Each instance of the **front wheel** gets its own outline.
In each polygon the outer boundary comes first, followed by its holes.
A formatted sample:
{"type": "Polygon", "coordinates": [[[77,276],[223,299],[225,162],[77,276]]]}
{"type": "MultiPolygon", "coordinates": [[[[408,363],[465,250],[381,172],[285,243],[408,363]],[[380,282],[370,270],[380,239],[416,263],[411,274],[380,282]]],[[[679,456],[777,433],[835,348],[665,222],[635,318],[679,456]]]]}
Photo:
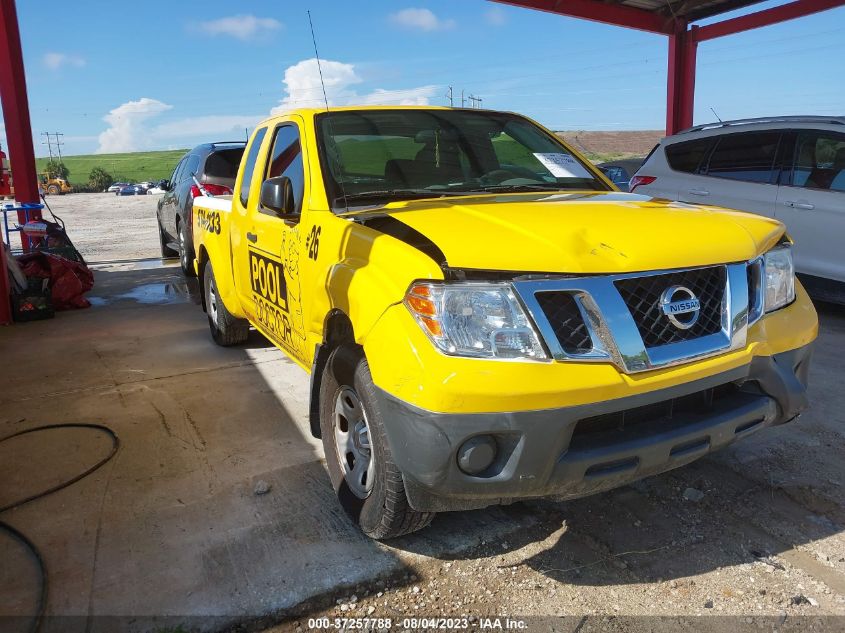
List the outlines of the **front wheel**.
{"type": "Polygon", "coordinates": [[[237,345],[246,341],[249,333],[249,325],[247,321],[233,316],[228,310],[220,298],[211,264],[207,264],[203,277],[207,314],[212,337],[217,344],[223,346],[237,345]]]}
{"type": "Polygon", "coordinates": [[[417,512],[409,506],[400,469],[393,462],[367,361],[359,347],[345,346],[335,349],[329,358],[321,380],[320,399],[320,420],[322,440],[329,473],[333,486],[343,507],[368,537],[381,540],[393,538],[422,529],[432,521],[434,513],[417,512]]]}
{"type": "Polygon", "coordinates": [[[48,194],[53,195],[58,195],[60,194],[60,190],[58,186],[56,185],[49,185],[46,190],[48,194]]]}
{"type": "Polygon", "coordinates": [[[194,257],[192,240],[188,234],[185,226],[185,222],[179,222],[178,228],[180,255],[180,266],[184,274],[189,277],[195,277],[194,264],[194,257]]]}

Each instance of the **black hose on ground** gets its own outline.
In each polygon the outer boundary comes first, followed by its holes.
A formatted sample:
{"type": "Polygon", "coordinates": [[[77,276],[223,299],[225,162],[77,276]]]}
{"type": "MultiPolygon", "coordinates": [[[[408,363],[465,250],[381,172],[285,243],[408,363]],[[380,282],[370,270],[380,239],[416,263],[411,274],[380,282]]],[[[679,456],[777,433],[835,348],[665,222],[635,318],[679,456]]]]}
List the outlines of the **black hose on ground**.
{"type": "MultiPolygon", "coordinates": [[[[81,473],[48,489],[0,507],[0,513],[14,509],[63,489],[91,474],[113,458],[120,446],[120,440],[114,431],[104,425],[83,423],[64,423],[47,425],[23,430],[4,437],[0,439],[0,444],[17,437],[28,434],[51,429],[84,428],[101,431],[109,435],[112,441],[111,451],[102,459],[81,473]]],[[[37,608],[29,632],[35,633],[39,630],[46,606],[48,592],[47,571],[42,555],[34,543],[18,530],[7,523],[0,521],[0,530],[4,530],[21,543],[31,552],[38,566],[40,577],[40,589],[37,608]]]]}

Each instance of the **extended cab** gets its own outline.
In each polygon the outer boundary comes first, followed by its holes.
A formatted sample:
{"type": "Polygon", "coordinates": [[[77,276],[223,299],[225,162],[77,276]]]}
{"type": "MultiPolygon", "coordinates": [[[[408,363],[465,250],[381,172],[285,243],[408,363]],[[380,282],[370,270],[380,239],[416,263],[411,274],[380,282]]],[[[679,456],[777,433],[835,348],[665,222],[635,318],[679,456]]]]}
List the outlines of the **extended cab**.
{"type": "Polygon", "coordinates": [[[330,477],[342,504],[367,535],[385,539],[425,527],[437,511],[469,509],[543,495],[583,496],[674,468],[767,427],[791,421],[807,406],[806,384],[817,319],[812,303],[794,276],[790,242],[780,222],[760,216],[618,192],[598,170],[547,130],[518,115],[488,111],[435,108],[365,107],[294,111],[259,124],[248,143],[231,197],[197,197],[193,214],[196,263],[213,340],[225,346],[244,342],[251,324],[311,375],[311,431],[323,441],[330,477]]]}

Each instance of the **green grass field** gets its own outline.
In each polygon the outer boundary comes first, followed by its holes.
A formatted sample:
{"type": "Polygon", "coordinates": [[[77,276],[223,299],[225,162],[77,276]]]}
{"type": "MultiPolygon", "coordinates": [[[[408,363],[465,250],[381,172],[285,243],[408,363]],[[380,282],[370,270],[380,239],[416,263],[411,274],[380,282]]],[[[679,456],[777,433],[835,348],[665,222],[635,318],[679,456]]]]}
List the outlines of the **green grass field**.
{"type": "MultiPolygon", "coordinates": [[[[103,154],[68,156],[63,157],[63,161],[70,171],[69,178],[70,182],[78,186],[86,186],[91,169],[101,167],[113,177],[114,181],[129,182],[155,181],[169,177],[179,160],[188,150],[187,149],[111,154],[103,154]]],[[[369,144],[361,144],[353,140],[340,142],[346,168],[352,172],[382,175],[385,161],[389,158],[400,158],[413,159],[422,146],[410,140],[402,139],[391,139],[378,148],[383,155],[373,155],[373,146],[369,144]]],[[[503,139],[499,140],[506,150],[500,152],[502,157],[513,163],[533,167],[535,161],[518,150],[515,144],[503,139]],[[509,145],[513,145],[515,150],[510,150],[509,145]]],[[[38,172],[43,170],[49,158],[36,158],[38,172]]],[[[587,155],[592,160],[609,158],[602,155],[587,155]]]]}
{"type": "MultiPolygon", "coordinates": [[[[155,181],[169,177],[178,161],[189,150],[181,149],[175,150],[111,154],[104,154],[69,156],[64,156],[63,161],[70,171],[69,178],[70,182],[80,185],[87,185],[89,174],[93,168],[100,167],[112,175],[115,181],[130,182],[155,181]]],[[[49,158],[36,158],[38,172],[42,171],[49,158]]]]}

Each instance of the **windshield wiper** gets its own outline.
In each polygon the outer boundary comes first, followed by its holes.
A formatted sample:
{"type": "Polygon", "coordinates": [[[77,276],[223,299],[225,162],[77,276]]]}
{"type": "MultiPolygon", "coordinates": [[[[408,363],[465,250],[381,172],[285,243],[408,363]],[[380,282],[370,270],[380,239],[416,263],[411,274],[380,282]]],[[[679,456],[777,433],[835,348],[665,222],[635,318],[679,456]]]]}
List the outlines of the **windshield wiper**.
{"type": "Polygon", "coordinates": [[[560,191],[572,188],[558,183],[535,183],[533,184],[494,185],[482,186],[464,193],[487,192],[493,193],[496,192],[523,192],[546,191],[560,191]]]}
{"type": "Polygon", "coordinates": [[[387,198],[388,199],[411,199],[432,198],[459,195],[453,192],[442,190],[414,189],[399,189],[397,190],[379,190],[353,193],[340,196],[335,199],[335,204],[342,204],[346,201],[352,201],[387,198]]]}

